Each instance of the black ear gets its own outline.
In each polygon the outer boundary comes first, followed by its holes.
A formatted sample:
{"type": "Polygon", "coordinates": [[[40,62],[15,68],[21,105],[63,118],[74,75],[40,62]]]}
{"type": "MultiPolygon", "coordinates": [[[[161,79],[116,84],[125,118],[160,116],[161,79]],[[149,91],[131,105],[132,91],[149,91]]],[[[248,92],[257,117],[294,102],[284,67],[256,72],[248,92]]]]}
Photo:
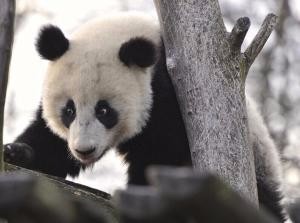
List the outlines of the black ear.
{"type": "Polygon", "coordinates": [[[40,31],[40,32],[36,42],[36,48],[39,54],[45,59],[51,60],[55,60],[62,56],[69,48],[69,41],[64,35],[62,31],[57,27],[52,25],[50,25],[43,27],[40,31]]]}
{"type": "Polygon", "coordinates": [[[156,60],[156,48],[153,42],[151,42],[151,41],[141,37],[136,37],[138,38],[133,38],[126,42],[122,44],[120,49],[119,52],[119,57],[122,62],[127,66],[134,65],[144,68],[148,67],[154,64],[156,60]]]}

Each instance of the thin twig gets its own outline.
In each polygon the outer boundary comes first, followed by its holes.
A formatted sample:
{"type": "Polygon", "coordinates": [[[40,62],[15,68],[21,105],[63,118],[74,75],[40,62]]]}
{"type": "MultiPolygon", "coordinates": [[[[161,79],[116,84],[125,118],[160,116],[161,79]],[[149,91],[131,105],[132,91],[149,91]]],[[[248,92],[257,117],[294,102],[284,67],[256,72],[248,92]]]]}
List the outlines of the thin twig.
{"type": "Polygon", "coordinates": [[[232,48],[234,52],[240,53],[241,47],[247,32],[249,29],[251,23],[249,18],[247,17],[242,17],[237,20],[229,36],[229,40],[231,44],[232,48]]]}
{"type": "Polygon", "coordinates": [[[0,171],[4,170],[3,153],[3,131],[4,109],[5,101],[7,85],[9,68],[10,61],[12,48],[14,28],[15,6],[15,0],[1,0],[0,15],[0,171]]]}
{"type": "Polygon", "coordinates": [[[255,59],[262,49],[273,30],[277,23],[277,16],[271,13],[267,15],[260,29],[254,39],[250,45],[246,50],[244,54],[246,59],[246,70],[248,71],[255,59]]]}

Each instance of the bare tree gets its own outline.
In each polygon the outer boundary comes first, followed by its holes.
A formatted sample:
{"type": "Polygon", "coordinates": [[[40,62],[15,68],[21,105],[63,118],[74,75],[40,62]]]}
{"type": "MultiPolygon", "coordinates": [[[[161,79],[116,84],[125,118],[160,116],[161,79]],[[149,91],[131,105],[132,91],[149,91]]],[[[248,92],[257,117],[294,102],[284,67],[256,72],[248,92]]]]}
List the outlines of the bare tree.
{"type": "Polygon", "coordinates": [[[267,16],[261,28],[253,41],[243,54],[240,49],[250,25],[249,18],[239,18],[230,34],[226,32],[218,1],[214,0],[183,1],[179,0],[170,1],[157,0],[155,2],[161,25],[167,54],[167,66],[176,91],[186,127],[194,167],[199,170],[211,171],[218,174],[252,202],[257,204],[257,194],[253,152],[249,147],[248,138],[247,118],[245,104],[245,96],[244,92],[246,76],[250,67],[271,33],[276,22],[276,16],[271,14],[267,16]]]}
{"type": "Polygon", "coordinates": [[[3,130],[4,108],[5,100],[8,77],[8,73],[11,55],[13,39],[14,22],[15,8],[15,0],[1,0],[0,3],[0,171],[4,170],[3,157],[3,130]]]}

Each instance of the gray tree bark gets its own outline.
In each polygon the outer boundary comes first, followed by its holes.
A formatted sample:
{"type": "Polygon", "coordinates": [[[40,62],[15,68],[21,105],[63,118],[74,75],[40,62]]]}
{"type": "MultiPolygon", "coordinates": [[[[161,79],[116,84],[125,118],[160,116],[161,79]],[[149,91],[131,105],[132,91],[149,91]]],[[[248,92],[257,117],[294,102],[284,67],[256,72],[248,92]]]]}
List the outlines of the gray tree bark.
{"type": "Polygon", "coordinates": [[[195,169],[205,172],[216,173],[236,190],[255,204],[258,204],[254,162],[252,149],[249,147],[247,119],[244,90],[246,75],[251,65],[271,33],[276,20],[275,15],[269,15],[266,19],[262,28],[244,54],[239,51],[250,25],[249,18],[242,18],[237,21],[231,33],[226,32],[218,1],[214,0],[185,1],[181,0],[154,0],[157,10],[162,29],[162,33],[166,49],[167,66],[176,91],[186,128],[190,146],[193,164],[195,169]]]}
{"type": "Polygon", "coordinates": [[[7,84],[8,78],[8,74],[12,48],[14,28],[15,4],[15,0],[0,0],[0,171],[4,170],[3,153],[3,131],[4,109],[5,101],[7,84]]]}

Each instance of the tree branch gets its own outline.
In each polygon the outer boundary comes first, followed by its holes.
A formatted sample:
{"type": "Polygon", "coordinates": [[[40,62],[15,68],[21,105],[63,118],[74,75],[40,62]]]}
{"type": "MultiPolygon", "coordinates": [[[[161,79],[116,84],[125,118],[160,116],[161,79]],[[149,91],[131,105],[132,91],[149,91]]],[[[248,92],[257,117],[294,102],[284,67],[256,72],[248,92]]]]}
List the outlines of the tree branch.
{"type": "Polygon", "coordinates": [[[246,50],[244,54],[246,61],[246,74],[247,72],[257,56],[259,54],[266,42],[273,30],[277,23],[277,16],[271,13],[267,15],[260,29],[254,39],[250,45],[246,50]]]}
{"type": "Polygon", "coordinates": [[[247,17],[241,17],[243,18],[239,18],[233,28],[230,34],[229,39],[232,48],[234,52],[239,53],[240,53],[241,47],[247,32],[249,29],[251,22],[250,24],[250,19],[247,17]]]}
{"type": "Polygon", "coordinates": [[[8,164],[7,163],[5,169],[8,171],[4,174],[0,174],[0,217],[7,219],[9,223],[26,222],[38,222],[48,223],[57,222],[70,222],[77,223],[81,222],[114,223],[118,223],[118,216],[113,203],[111,201],[111,196],[104,192],[60,178],[36,172],[8,164]]]}
{"type": "Polygon", "coordinates": [[[3,153],[3,131],[4,109],[6,93],[8,78],[9,67],[11,55],[13,39],[14,29],[15,4],[15,0],[2,0],[0,8],[0,171],[4,170],[3,153]]]}

